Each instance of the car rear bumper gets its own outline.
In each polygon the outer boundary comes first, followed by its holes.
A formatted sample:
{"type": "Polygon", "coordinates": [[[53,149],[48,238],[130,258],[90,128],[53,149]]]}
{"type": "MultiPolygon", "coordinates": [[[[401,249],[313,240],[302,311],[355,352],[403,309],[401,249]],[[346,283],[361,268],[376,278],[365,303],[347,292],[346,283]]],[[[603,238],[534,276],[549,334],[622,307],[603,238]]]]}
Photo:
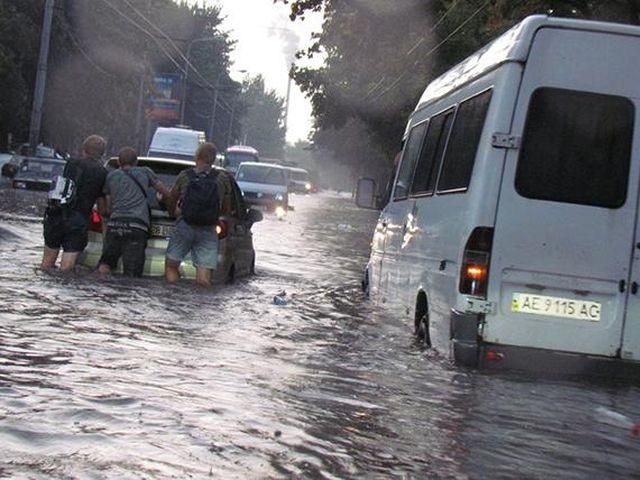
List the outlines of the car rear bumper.
{"type": "MultiPolygon", "coordinates": [[[[143,276],[156,277],[164,276],[165,262],[165,258],[168,241],[166,238],[149,238],[145,254],[146,256],[143,271],[143,276]]],[[[89,232],[89,242],[79,260],[80,265],[92,269],[96,269],[102,253],[103,247],[102,234],[94,232],[89,232]]],[[[224,253],[227,248],[225,239],[219,241],[218,265],[214,273],[213,283],[223,283],[227,280],[230,263],[229,256],[224,253]]],[[[195,279],[196,273],[195,268],[191,262],[190,255],[182,263],[180,267],[181,278],[195,279]]],[[[122,273],[122,265],[120,260],[115,273],[122,273]]]]}

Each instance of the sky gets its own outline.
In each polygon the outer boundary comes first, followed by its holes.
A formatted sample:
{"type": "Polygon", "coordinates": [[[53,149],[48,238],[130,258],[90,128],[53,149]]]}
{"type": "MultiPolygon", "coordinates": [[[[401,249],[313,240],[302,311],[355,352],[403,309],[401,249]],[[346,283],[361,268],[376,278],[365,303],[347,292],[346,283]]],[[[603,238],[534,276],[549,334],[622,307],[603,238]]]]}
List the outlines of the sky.
{"type": "MultiPolygon", "coordinates": [[[[237,41],[232,55],[233,67],[230,72],[233,79],[241,81],[244,75],[254,76],[260,74],[264,77],[267,88],[275,90],[280,97],[285,98],[289,81],[288,72],[296,51],[309,46],[311,33],[321,29],[322,19],[321,15],[309,16],[303,22],[299,20],[292,22],[288,17],[288,6],[281,3],[274,4],[272,0],[198,0],[198,4],[203,3],[220,6],[224,19],[223,28],[230,33],[231,38],[237,41]]],[[[310,104],[292,80],[286,139],[290,143],[307,138],[312,125],[310,104]]]]}

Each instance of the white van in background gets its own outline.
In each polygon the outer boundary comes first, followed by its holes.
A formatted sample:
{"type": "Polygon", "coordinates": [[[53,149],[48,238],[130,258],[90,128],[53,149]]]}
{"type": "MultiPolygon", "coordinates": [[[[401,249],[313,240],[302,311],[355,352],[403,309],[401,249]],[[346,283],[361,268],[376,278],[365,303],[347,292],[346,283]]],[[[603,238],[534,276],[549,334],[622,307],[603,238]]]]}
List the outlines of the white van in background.
{"type": "MultiPolygon", "coordinates": [[[[632,60],[640,49],[640,27],[533,15],[434,81],[426,89],[408,122],[401,161],[375,230],[364,283],[373,298],[386,302],[396,311],[411,314],[415,332],[426,345],[451,354],[458,363],[483,367],[510,367],[570,373],[621,373],[640,365],[640,231],[638,203],[640,179],[640,124],[636,114],[640,104],[640,70],[632,60]]],[[[361,206],[374,206],[373,182],[362,178],[356,201],[361,206]]]]}
{"type": "Polygon", "coordinates": [[[149,157],[164,158],[169,158],[187,160],[193,160],[194,155],[198,147],[206,141],[204,132],[178,127],[158,127],[154,134],[147,154],[149,157]]]}

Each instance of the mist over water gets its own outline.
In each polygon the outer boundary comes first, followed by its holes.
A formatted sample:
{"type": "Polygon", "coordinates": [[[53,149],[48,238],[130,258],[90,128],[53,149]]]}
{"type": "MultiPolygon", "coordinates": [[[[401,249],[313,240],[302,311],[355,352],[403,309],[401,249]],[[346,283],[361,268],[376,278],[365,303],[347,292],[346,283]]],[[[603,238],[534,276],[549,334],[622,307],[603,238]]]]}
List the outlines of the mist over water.
{"type": "Polygon", "coordinates": [[[640,391],[637,386],[532,377],[514,373],[495,375],[460,369],[413,343],[409,322],[362,297],[359,285],[377,213],[356,209],[349,198],[330,194],[294,198],[295,209],[284,222],[269,218],[254,226],[258,275],[205,292],[187,281],[170,286],[157,279],[102,278],[88,271],[71,277],[38,272],[42,244],[38,194],[0,190],[0,478],[506,478],[631,478],[640,475],[640,441],[621,428],[598,421],[595,408],[603,406],[637,420],[640,416],[640,391]],[[287,305],[274,305],[273,296],[285,289],[287,305]]]}

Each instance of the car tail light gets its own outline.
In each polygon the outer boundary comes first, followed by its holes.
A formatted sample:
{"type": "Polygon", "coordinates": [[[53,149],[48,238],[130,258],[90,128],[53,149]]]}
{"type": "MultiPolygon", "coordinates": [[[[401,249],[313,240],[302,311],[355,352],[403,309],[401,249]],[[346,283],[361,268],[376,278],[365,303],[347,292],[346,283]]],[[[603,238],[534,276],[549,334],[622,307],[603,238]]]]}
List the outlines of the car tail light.
{"type": "Polygon", "coordinates": [[[461,269],[459,289],[460,293],[486,298],[487,290],[489,269],[493,235],[493,228],[489,227],[476,227],[470,235],[465,247],[461,269]]]}
{"type": "Polygon", "coordinates": [[[103,229],[103,224],[102,219],[98,211],[94,210],[92,210],[92,211],[89,224],[89,230],[94,232],[101,233],[102,233],[103,229]]]}
{"type": "Polygon", "coordinates": [[[219,220],[216,226],[216,232],[217,234],[219,239],[221,239],[225,238],[228,234],[228,223],[227,221],[223,219],[219,219],[219,220]]]}

